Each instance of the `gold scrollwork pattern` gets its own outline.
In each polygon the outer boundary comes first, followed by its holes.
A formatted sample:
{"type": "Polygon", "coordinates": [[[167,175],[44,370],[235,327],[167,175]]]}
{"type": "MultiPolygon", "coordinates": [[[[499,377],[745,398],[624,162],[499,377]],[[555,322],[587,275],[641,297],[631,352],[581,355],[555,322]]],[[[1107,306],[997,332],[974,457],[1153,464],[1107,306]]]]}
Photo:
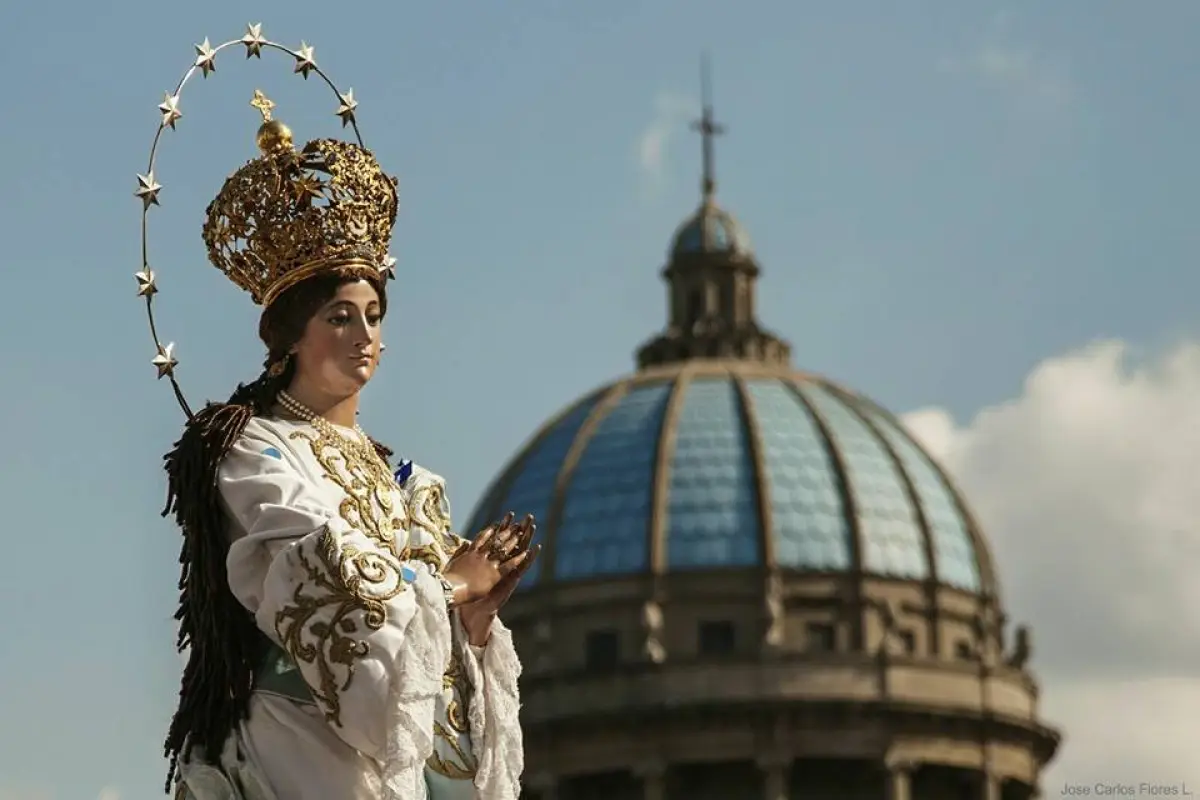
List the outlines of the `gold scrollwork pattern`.
{"type": "Polygon", "coordinates": [[[314,458],[324,471],[324,477],[340,488],[346,496],[339,505],[339,514],[350,527],[360,530],[367,536],[385,548],[395,557],[403,558],[406,541],[397,542],[397,533],[407,528],[407,510],[395,502],[395,481],[387,464],[373,452],[366,458],[353,448],[340,446],[335,438],[316,429],[293,432],[289,438],[307,441],[314,458]]]}
{"type": "Polygon", "coordinates": [[[421,545],[410,545],[405,552],[406,560],[418,561],[432,568],[440,575],[448,556],[436,542],[429,542],[421,545]]]}
{"type": "Polygon", "coordinates": [[[408,514],[413,523],[430,533],[447,553],[451,553],[458,547],[462,540],[451,532],[451,519],[449,502],[446,496],[444,486],[439,482],[429,482],[416,488],[409,499],[408,506],[408,514]]]}
{"type": "Polygon", "coordinates": [[[471,693],[472,687],[460,653],[456,651],[452,656],[449,666],[443,678],[443,688],[452,693],[452,699],[448,706],[447,718],[449,724],[453,730],[461,734],[468,734],[470,729],[468,721],[471,693]]]}
{"type": "Polygon", "coordinates": [[[373,632],[382,628],[387,619],[386,603],[407,589],[401,575],[399,560],[389,552],[361,550],[341,541],[327,526],[320,535],[316,550],[317,564],[300,549],[297,556],[308,580],[298,583],[289,604],[276,613],[274,625],[279,641],[296,663],[315,668],[316,680],[307,680],[313,695],[330,723],[341,726],[340,693],[348,689],[354,676],[355,662],[369,654],[370,644],[361,639],[362,625],[373,632]]]}
{"type": "Polygon", "coordinates": [[[472,688],[461,654],[456,647],[443,678],[443,688],[446,694],[445,722],[439,720],[435,721],[435,736],[441,747],[437,746],[427,763],[430,768],[443,776],[457,780],[473,778],[479,766],[470,748],[469,712],[472,688]]]}

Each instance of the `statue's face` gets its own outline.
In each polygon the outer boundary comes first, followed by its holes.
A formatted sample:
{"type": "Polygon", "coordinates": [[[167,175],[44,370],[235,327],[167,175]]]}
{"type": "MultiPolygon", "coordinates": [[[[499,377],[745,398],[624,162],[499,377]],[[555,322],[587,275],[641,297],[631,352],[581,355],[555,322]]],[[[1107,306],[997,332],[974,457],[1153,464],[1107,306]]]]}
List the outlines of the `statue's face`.
{"type": "Polygon", "coordinates": [[[342,284],[334,296],[309,319],[302,337],[295,346],[296,381],[305,383],[321,394],[334,397],[344,397],[356,393],[371,379],[378,363],[381,349],[382,312],[378,294],[369,282],[360,280],[342,284]]]}

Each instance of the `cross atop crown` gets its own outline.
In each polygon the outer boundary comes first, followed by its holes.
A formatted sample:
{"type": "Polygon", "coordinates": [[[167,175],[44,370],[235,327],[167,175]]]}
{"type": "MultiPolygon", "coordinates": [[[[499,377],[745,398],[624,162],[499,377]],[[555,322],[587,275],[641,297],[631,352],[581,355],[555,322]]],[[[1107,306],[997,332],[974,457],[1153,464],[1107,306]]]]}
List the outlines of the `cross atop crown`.
{"type": "Polygon", "coordinates": [[[270,122],[272,119],[272,111],[275,107],[275,103],[268,98],[261,90],[256,89],[252,99],[249,104],[261,113],[264,122],[270,122]]]}

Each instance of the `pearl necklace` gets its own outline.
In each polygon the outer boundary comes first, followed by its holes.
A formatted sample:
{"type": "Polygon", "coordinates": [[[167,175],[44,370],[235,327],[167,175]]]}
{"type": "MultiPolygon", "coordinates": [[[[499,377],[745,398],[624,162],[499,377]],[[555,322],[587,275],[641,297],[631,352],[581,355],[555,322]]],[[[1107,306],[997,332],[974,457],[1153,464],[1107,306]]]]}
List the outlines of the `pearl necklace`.
{"type": "Polygon", "coordinates": [[[354,430],[362,440],[356,440],[344,433],[327,420],[305,405],[298,401],[285,391],[280,390],[277,396],[278,401],[283,408],[298,418],[312,425],[321,434],[339,441],[369,462],[379,458],[378,454],[368,437],[361,427],[355,424],[354,430]]]}

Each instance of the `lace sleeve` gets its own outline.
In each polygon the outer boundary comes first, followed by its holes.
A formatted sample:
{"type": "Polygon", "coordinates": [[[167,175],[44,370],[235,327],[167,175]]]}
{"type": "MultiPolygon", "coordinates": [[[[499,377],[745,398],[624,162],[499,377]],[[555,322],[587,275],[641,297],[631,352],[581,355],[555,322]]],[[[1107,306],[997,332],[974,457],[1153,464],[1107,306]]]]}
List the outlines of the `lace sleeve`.
{"type": "Polygon", "coordinates": [[[519,717],[519,693],[518,682],[521,672],[521,664],[513,645],[511,632],[497,619],[493,624],[488,644],[481,649],[470,647],[473,657],[468,660],[471,681],[475,689],[469,717],[472,745],[478,761],[475,783],[481,800],[515,800],[520,794],[520,780],[524,765],[523,738],[519,717]]]}

